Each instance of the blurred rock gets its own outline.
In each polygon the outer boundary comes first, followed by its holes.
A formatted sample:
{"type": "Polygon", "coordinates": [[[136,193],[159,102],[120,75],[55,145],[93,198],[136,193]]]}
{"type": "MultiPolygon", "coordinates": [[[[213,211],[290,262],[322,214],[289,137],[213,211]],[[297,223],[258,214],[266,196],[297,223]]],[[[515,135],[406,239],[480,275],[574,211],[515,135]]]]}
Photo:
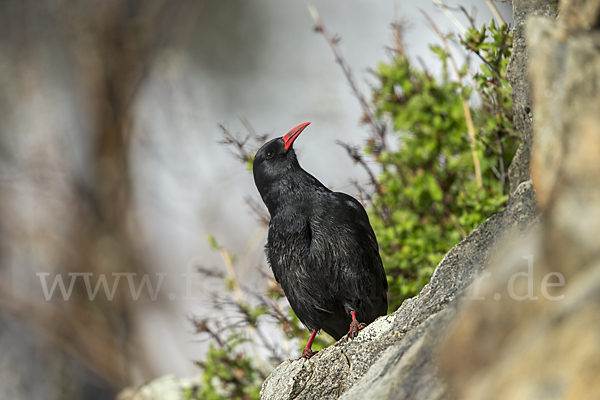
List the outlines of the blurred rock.
{"type": "Polygon", "coordinates": [[[528,17],[534,15],[554,18],[555,14],[548,0],[513,0],[513,15],[515,24],[513,34],[514,36],[512,54],[506,73],[506,79],[510,82],[512,90],[513,110],[515,127],[521,134],[522,142],[509,167],[510,190],[511,194],[520,183],[530,179],[530,164],[533,135],[530,88],[530,84],[527,78],[527,68],[529,64],[529,54],[527,50],[525,32],[525,22],[528,17]]]}
{"type": "Polygon", "coordinates": [[[532,18],[527,21],[527,44],[531,52],[529,75],[531,81],[535,136],[531,169],[543,223],[528,239],[517,244],[489,271],[490,277],[477,290],[476,296],[485,300],[464,302],[464,308],[441,356],[443,369],[453,395],[462,399],[597,399],[600,395],[600,309],[600,83],[600,33],[598,29],[600,1],[562,1],[558,20],[532,18]],[[499,292],[508,288],[513,294],[497,299],[499,292]]]}
{"type": "Polygon", "coordinates": [[[171,375],[167,375],[150,382],[137,388],[126,388],[118,394],[116,400],[183,400],[187,398],[184,395],[185,391],[190,390],[200,385],[200,380],[177,378],[171,375]]]}

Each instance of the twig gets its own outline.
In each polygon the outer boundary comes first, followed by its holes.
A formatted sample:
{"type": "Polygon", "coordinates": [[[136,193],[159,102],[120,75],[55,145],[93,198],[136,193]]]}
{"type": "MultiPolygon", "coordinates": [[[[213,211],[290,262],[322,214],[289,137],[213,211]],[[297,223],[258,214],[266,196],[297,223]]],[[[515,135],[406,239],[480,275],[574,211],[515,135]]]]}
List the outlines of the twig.
{"type": "Polygon", "coordinates": [[[366,191],[358,181],[358,180],[354,179],[353,178],[352,183],[356,190],[358,191],[357,196],[364,207],[366,203],[371,202],[372,198],[372,195],[366,191]]]}
{"type": "Polygon", "coordinates": [[[429,81],[431,81],[431,75],[428,69],[427,65],[424,60],[421,56],[416,56],[417,60],[421,66],[422,69],[426,76],[429,81]]]}
{"type": "Polygon", "coordinates": [[[483,186],[482,181],[482,176],[479,158],[478,158],[475,146],[476,142],[475,134],[475,130],[472,118],[468,104],[465,98],[462,98],[463,110],[465,115],[465,119],[467,124],[467,128],[469,136],[476,178],[477,187],[481,190],[483,186]]]}
{"type": "MultiPolygon", "coordinates": [[[[223,246],[219,246],[219,252],[226,267],[238,306],[243,309],[243,298],[242,291],[238,282],[236,274],[229,254],[223,246]]],[[[252,338],[255,334],[255,328],[250,324],[246,324],[246,328],[249,336],[249,342],[254,354],[254,359],[260,373],[265,377],[267,376],[264,364],[260,355],[260,353],[256,347],[252,338]]]]}
{"type": "Polygon", "coordinates": [[[470,15],[466,9],[465,10],[464,6],[460,5],[459,8],[464,14],[467,19],[468,19],[471,26],[471,27],[475,29],[476,28],[475,24],[475,20],[474,16],[470,15]]]}
{"type": "Polygon", "coordinates": [[[309,5],[308,8],[311,15],[315,23],[315,30],[323,35],[333,52],[338,63],[342,69],[347,80],[352,90],[359,101],[365,117],[379,141],[379,146],[383,151],[387,148],[385,140],[385,133],[384,129],[376,120],[363,95],[358,88],[355,82],[350,69],[341,52],[338,46],[339,38],[335,37],[332,37],[325,27],[314,5],[309,5]]]}
{"type": "Polygon", "coordinates": [[[444,45],[445,50],[457,75],[458,81],[462,86],[462,78],[460,74],[460,71],[456,62],[452,54],[447,40],[445,36],[438,27],[430,16],[420,7],[419,10],[426,18],[436,32],[440,37],[444,45]]]}
{"type": "Polygon", "coordinates": [[[238,154],[234,153],[235,157],[247,163],[252,158],[252,154],[248,151],[246,146],[248,141],[251,137],[249,135],[242,139],[233,135],[224,125],[220,124],[218,126],[224,136],[223,140],[219,141],[220,144],[230,145],[234,145],[236,148],[238,154]]]}
{"type": "MultiPolygon", "coordinates": [[[[463,110],[465,117],[469,137],[475,172],[477,186],[480,190],[483,186],[482,181],[482,176],[480,162],[476,150],[476,144],[475,131],[471,114],[467,101],[463,94],[462,99],[463,110]]],[[[451,52],[448,42],[446,38],[432,19],[423,9],[419,8],[419,9],[427,19],[442,40],[446,52],[456,73],[460,85],[463,86],[463,83],[459,68],[451,52]]]]}
{"type": "Polygon", "coordinates": [[[254,128],[252,126],[249,121],[244,115],[240,114],[238,114],[238,117],[246,129],[249,133],[251,137],[258,137],[258,135],[254,128]]]}
{"type": "Polygon", "coordinates": [[[501,137],[500,138],[500,134],[497,130],[495,131],[499,146],[499,163],[501,175],[502,192],[504,196],[505,195],[507,190],[506,185],[507,181],[506,180],[506,174],[504,160],[504,148],[501,137]]]}
{"type": "Polygon", "coordinates": [[[263,226],[268,226],[270,221],[270,216],[265,210],[264,205],[253,198],[248,196],[245,200],[248,205],[260,224],[263,226]]]}
{"type": "Polygon", "coordinates": [[[450,11],[445,4],[444,4],[439,0],[433,0],[434,4],[441,9],[444,13],[457,27],[463,35],[467,33],[467,29],[458,21],[450,11]]]}
{"type": "Polygon", "coordinates": [[[463,228],[460,224],[455,214],[450,211],[446,204],[444,204],[444,209],[446,213],[449,217],[452,222],[461,235],[462,239],[465,239],[467,236],[467,234],[463,228]]]}
{"type": "Polygon", "coordinates": [[[492,0],[485,0],[486,3],[488,7],[492,13],[494,17],[500,25],[505,25],[506,23],[504,19],[496,6],[493,2],[492,0]]]}
{"type": "MultiPolygon", "coordinates": [[[[222,124],[218,125],[224,138],[219,143],[229,146],[233,146],[235,150],[231,152],[233,156],[245,163],[249,163],[252,159],[253,155],[256,150],[249,143],[251,140],[258,144],[259,148],[266,141],[267,135],[259,135],[245,116],[239,114],[238,117],[244,126],[248,133],[245,137],[241,138],[233,134],[222,124]]],[[[266,208],[250,197],[246,197],[246,202],[257,219],[262,226],[268,226],[271,217],[265,211],[266,208]]]]}
{"type": "Polygon", "coordinates": [[[338,140],[336,143],[345,149],[350,157],[357,163],[361,165],[367,173],[369,177],[371,183],[379,194],[383,194],[383,191],[380,184],[377,180],[371,168],[367,165],[358,149],[358,148],[351,146],[344,142],[338,140]]]}
{"type": "Polygon", "coordinates": [[[488,55],[486,51],[481,50],[477,50],[469,46],[469,48],[471,52],[477,55],[483,63],[487,65],[492,72],[498,76],[496,77],[503,79],[502,75],[501,74],[497,69],[495,66],[491,65],[485,57],[488,55]]]}
{"type": "MultiPolygon", "coordinates": [[[[466,35],[467,31],[456,19],[450,11],[450,9],[439,0],[433,0],[434,3],[448,16],[451,21],[455,23],[463,35],[466,35]]],[[[485,58],[487,56],[487,52],[483,51],[476,51],[473,49],[471,50],[494,72],[499,76],[500,76],[499,72],[489,64],[485,58]]],[[[463,6],[459,6],[460,9],[465,15],[472,27],[475,28],[475,20],[467,11],[463,6]]],[[[427,19],[432,23],[430,17],[426,15],[427,19]]],[[[435,28],[439,35],[439,29],[435,28]]],[[[421,10],[424,14],[426,13],[421,10]]]]}
{"type": "Polygon", "coordinates": [[[501,180],[502,178],[502,176],[497,169],[492,163],[490,166],[490,168],[498,180],[501,180]]]}
{"type": "MultiPolygon", "coordinates": [[[[200,265],[196,266],[196,271],[200,274],[207,278],[217,279],[222,280],[226,277],[225,273],[218,271],[216,271],[210,268],[200,265]]],[[[256,298],[261,302],[262,298],[259,292],[255,291],[246,285],[242,284],[239,284],[243,292],[256,298]]]]}
{"type": "Polygon", "coordinates": [[[405,54],[402,38],[402,24],[399,22],[397,22],[392,24],[392,28],[395,47],[395,49],[394,49],[398,56],[404,56],[405,54]]]}
{"type": "Polygon", "coordinates": [[[207,333],[220,347],[224,347],[225,345],[218,333],[209,327],[207,318],[201,320],[194,317],[188,317],[188,320],[193,324],[196,329],[196,334],[203,333],[207,333]]]}

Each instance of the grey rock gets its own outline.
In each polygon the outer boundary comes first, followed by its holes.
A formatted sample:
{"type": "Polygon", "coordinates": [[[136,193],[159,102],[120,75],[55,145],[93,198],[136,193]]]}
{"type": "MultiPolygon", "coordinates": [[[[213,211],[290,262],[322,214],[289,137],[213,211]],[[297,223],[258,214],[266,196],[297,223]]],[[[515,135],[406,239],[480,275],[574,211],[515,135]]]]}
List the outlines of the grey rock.
{"type": "Polygon", "coordinates": [[[437,349],[445,337],[446,328],[451,321],[456,312],[454,307],[450,306],[433,315],[395,344],[387,349],[358,383],[340,397],[340,400],[362,399],[366,397],[387,399],[394,398],[447,399],[445,385],[437,369],[437,349]]]}
{"type": "Polygon", "coordinates": [[[550,1],[544,0],[513,0],[514,34],[512,56],[507,68],[506,77],[511,84],[515,127],[521,134],[521,144],[509,167],[510,193],[514,191],[521,182],[531,179],[529,169],[533,136],[531,90],[528,78],[529,52],[526,45],[525,24],[528,17],[535,16],[554,18],[555,14],[550,1]]]}
{"type": "Polygon", "coordinates": [[[191,379],[184,379],[175,377],[171,375],[166,375],[138,387],[131,387],[123,389],[117,396],[115,400],[185,400],[184,391],[201,385],[201,378],[191,379]]]}

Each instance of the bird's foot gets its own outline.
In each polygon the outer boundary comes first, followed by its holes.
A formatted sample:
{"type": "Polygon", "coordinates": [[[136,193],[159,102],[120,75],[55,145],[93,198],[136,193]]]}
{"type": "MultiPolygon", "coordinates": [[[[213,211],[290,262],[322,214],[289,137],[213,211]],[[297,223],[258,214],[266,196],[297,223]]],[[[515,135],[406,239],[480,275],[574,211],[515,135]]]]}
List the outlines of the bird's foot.
{"type": "Polygon", "coordinates": [[[367,326],[365,323],[361,323],[357,320],[353,320],[350,325],[349,331],[346,338],[353,339],[358,336],[358,332],[362,329],[367,326]]]}
{"type": "Polygon", "coordinates": [[[308,359],[315,355],[318,351],[314,351],[308,348],[305,348],[303,351],[301,358],[308,359]]]}

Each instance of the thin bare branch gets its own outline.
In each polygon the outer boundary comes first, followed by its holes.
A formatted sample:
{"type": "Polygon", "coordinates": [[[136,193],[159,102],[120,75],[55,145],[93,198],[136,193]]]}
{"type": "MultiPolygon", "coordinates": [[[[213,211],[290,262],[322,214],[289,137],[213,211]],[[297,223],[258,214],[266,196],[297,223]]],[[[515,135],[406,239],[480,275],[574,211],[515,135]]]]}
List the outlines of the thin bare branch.
{"type": "Polygon", "coordinates": [[[209,335],[220,347],[224,347],[224,343],[220,336],[219,336],[218,332],[209,327],[208,320],[206,319],[199,319],[195,317],[188,317],[188,319],[194,326],[196,330],[196,334],[205,333],[209,335]]]}
{"type": "Polygon", "coordinates": [[[397,22],[392,24],[392,28],[394,41],[395,49],[394,49],[398,56],[404,56],[405,54],[402,37],[402,24],[399,22],[397,22]]]}
{"type": "Polygon", "coordinates": [[[371,183],[376,189],[377,193],[382,194],[383,192],[380,184],[377,180],[374,173],[365,161],[364,158],[358,148],[350,145],[344,142],[338,140],[336,143],[345,149],[350,157],[355,161],[353,162],[360,164],[368,174],[371,183]]]}
{"type": "Polygon", "coordinates": [[[454,225],[456,229],[460,232],[462,239],[464,239],[468,236],[466,232],[460,224],[455,214],[450,211],[448,207],[444,203],[444,210],[446,214],[450,219],[454,225]]]}
{"type": "Polygon", "coordinates": [[[253,213],[255,217],[261,225],[261,226],[265,227],[269,225],[270,219],[270,215],[266,211],[264,205],[255,199],[248,196],[245,200],[248,205],[253,213]]]}
{"type": "Polygon", "coordinates": [[[476,28],[475,21],[475,17],[468,13],[464,6],[460,5],[459,8],[463,13],[468,20],[472,28],[476,28]]]}
{"type": "Polygon", "coordinates": [[[378,141],[379,148],[382,150],[386,150],[385,130],[383,126],[378,123],[363,94],[358,88],[352,75],[351,69],[345,60],[338,46],[339,41],[339,37],[331,35],[325,27],[321,18],[317,10],[314,5],[309,5],[308,9],[315,23],[315,30],[323,35],[333,52],[338,63],[342,69],[347,80],[354,94],[359,101],[364,114],[364,118],[370,125],[378,141]]]}
{"type": "Polygon", "coordinates": [[[426,18],[432,27],[436,32],[441,39],[443,43],[446,53],[448,56],[455,71],[458,80],[461,85],[463,84],[461,75],[457,64],[453,56],[451,51],[446,37],[441,31],[437,25],[429,15],[420,7],[419,10],[426,18]]]}
{"type": "Polygon", "coordinates": [[[488,7],[492,13],[494,17],[499,24],[499,25],[503,25],[507,23],[506,22],[502,16],[498,9],[492,0],[485,0],[486,3],[488,7]]]}
{"type": "MultiPolygon", "coordinates": [[[[483,186],[480,162],[476,150],[476,143],[475,130],[469,106],[466,99],[463,94],[462,99],[463,110],[467,126],[467,130],[469,135],[477,186],[480,190],[483,186]]],[[[419,9],[428,20],[433,28],[440,37],[443,43],[446,52],[456,73],[459,83],[462,87],[463,83],[460,71],[450,49],[447,39],[433,20],[423,9],[419,8],[419,9]]]]}
{"type": "Polygon", "coordinates": [[[240,114],[238,114],[238,117],[244,126],[245,128],[249,133],[251,137],[257,137],[259,136],[249,121],[244,115],[240,114]]]}
{"type": "MultiPolygon", "coordinates": [[[[238,306],[242,309],[244,309],[243,305],[244,303],[243,296],[231,258],[229,254],[224,247],[220,246],[219,251],[231,282],[236,300],[238,306]]],[[[246,324],[246,328],[249,336],[249,342],[254,354],[254,360],[261,375],[262,375],[266,378],[267,374],[262,358],[252,339],[252,337],[256,335],[255,327],[251,324],[246,324]]]]}
{"type": "Polygon", "coordinates": [[[463,35],[467,33],[467,29],[457,20],[445,4],[444,4],[439,0],[433,0],[434,4],[441,9],[444,13],[455,25],[460,31],[463,35]]]}
{"type": "Polygon", "coordinates": [[[495,132],[499,147],[499,161],[500,173],[501,175],[500,179],[502,186],[502,190],[504,196],[507,191],[507,175],[504,160],[504,147],[500,133],[496,130],[495,132]]]}
{"type": "Polygon", "coordinates": [[[236,153],[233,153],[235,157],[239,159],[244,162],[247,162],[252,159],[253,152],[249,151],[247,144],[250,138],[249,134],[245,138],[241,138],[233,134],[223,125],[219,124],[218,126],[222,133],[224,137],[219,143],[227,145],[232,145],[236,148],[236,153]]]}

